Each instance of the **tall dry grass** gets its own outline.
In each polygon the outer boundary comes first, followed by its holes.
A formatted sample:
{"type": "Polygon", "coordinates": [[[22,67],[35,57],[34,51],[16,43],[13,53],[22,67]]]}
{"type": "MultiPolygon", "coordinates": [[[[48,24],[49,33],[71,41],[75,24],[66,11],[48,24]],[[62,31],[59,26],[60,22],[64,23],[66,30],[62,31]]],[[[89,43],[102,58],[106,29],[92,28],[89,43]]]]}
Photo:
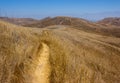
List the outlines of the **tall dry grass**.
{"type": "MultiPolygon", "coordinates": [[[[45,42],[50,46],[51,50],[50,61],[52,68],[51,79],[51,83],[109,83],[107,82],[112,83],[114,82],[119,83],[119,75],[120,71],[119,70],[120,66],[118,66],[119,61],[120,61],[119,57],[120,53],[120,50],[110,46],[106,43],[102,42],[96,42],[102,40],[105,41],[105,39],[103,40],[104,37],[102,36],[97,35],[97,38],[96,36],[96,34],[94,34],[78,31],[69,29],[66,29],[61,31],[57,30],[44,30],[42,35],[41,40],[45,42]],[[91,37],[88,37],[84,36],[87,35],[91,35],[91,37]],[[94,38],[95,36],[96,38],[96,39],[91,39],[92,36],[94,38]],[[99,40],[97,39],[98,36],[99,38],[99,40]],[[82,35],[83,33],[84,35],[82,35]]],[[[108,40],[113,38],[106,37],[108,38],[108,40]]],[[[118,42],[120,42],[120,40],[115,41],[118,42]]],[[[118,45],[117,42],[116,44],[118,45]]],[[[112,42],[111,40],[110,42],[112,42]]]]}
{"type": "Polygon", "coordinates": [[[34,72],[37,66],[39,57],[38,52],[41,51],[42,47],[41,43],[44,43],[48,45],[50,49],[50,57],[49,59],[51,68],[50,83],[119,83],[120,81],[120,65],[119,67],[120,59],[120,52],[119,47],[120,39],[118,38],[89,33],[79,30],[71,28],[64,28],[58,29],[57,30],[58,26],[52,26],[52,29],[48,28],[43,29],[33,28],[26,28],[9,24],[10,23],[1,22],[0,20],[0,82],[3,83],[32,83],[34,72]],[[114,39],[116,41],[111,41],[114,39]]]}

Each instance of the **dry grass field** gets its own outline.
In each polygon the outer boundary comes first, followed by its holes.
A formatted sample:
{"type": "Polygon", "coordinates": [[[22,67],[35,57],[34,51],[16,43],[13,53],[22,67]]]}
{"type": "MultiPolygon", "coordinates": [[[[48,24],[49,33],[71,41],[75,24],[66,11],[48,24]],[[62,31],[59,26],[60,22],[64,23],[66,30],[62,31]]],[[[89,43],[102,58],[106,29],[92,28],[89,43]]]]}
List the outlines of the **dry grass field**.
{"type": "Polygon", "coordinates": [[[31,28],[14,25],[6,22],[0,21],[0,83],[120,83],[120,64],[119,66],[120,60],[120,38],[115,36],[110,35],[106,35],[99,33],[99,34],[88,31],[83,30],[72,26],[58,25],[49,26],[45,28],[31,28]]]}

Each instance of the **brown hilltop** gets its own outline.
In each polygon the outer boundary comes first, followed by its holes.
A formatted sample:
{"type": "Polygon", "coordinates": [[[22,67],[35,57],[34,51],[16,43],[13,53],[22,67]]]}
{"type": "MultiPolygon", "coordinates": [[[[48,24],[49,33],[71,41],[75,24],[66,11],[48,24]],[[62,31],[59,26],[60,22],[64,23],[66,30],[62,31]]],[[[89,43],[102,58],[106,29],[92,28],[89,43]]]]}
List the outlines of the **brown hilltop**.
{"type": "Polygon", "coordinates": [[[106,25],[107,27],[107,25],[120,26],[120,18],[116,17],[111,17],[109,18],[105,18],[97,23],[100,23],[98,24],[106,25]]]}
{"type": "Polygon", "coordinates": [[[59,17],[52,17],[54,18],[48,17],[43,19],[39,21],[34,22],[36,23],[27,24],[24,26],[37,27],[42,28],[47,26],[56,25],[63,25],[76,26],[80,26],[84,25],[85,26],[86,25],[87,27],[87,24],[93,25],[94,24],[86,20],[79,18],[67,17],[61,16],[57,16],[59,17]]]}
{"type": "Polygon", "coordinates": [[[28,27],[33,27],[42,28],[54,25],[67,25],[67,26],[75,28],[89,32],[95,33],[99,34],[108,35],[119,37],[120,37],[120,28],[114,27],[114,28],[110,26],[108,26],[112,28],[108,28],[108,27],[98,23],[91,22],[81,18],[67,17],[60,16],[52,18],[48,17],[43,19],[35,22],[33,23],[22,25],[28,27]]]}
{"type": "Polygon", "coordinates": [[[0,20],[8,22],[14,24],[19,25],[23,25],[36,22],[37,20],[30,18],[14,18],[4,17],[0,17],[0,20]]]}
{"type": "Polygon", "coordinates": [[[100,34],[104,35],[108,35],[113,36],[120,37],[120,28],[117,28],[120,26],[105,25],[105,23],[103,24],[100,23],[102,22],[96,22],[98,23],[88,21],[84,19],[80,18],[68,17],[63,16],[59,16],[57,17],[52,17],[54,18],[48,17],[40,20],[36,20],[31,18],[13,18],[1,17],[0,19],[14,24],[23,26],[28,27],[44,28],[49,26],[58,25],[64,25],[74,28],[88,32],[100,34]]]}

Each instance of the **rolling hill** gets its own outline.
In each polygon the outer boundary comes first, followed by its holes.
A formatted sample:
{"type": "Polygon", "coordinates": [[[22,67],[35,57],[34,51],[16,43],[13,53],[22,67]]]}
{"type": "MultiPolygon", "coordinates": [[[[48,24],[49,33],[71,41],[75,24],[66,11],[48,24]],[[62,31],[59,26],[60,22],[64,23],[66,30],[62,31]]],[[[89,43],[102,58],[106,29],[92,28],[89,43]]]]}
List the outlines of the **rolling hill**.
{"type": "MultiPolygon", "coordinates": [[[[13,18],[1,17],[0,19],[4,21],[6,21],[10,23],[26,27],[39,28],[44,28],[49,26],[58,25],[63,25],[71,27],[85,31],[93,33],[100,34],[108,36],[111,36],[120,37],[120,28],[119,26],[114,26],[113,24],[107,24],[109,23],[105,21],[104,23],[104,20],[97,22],[91,22],[84,19],[78,18],[69,17],[57,16],[59,17],[54,17],[52,18],[48,17],[40,20],[36,20],[31,18],[13,18]]],[[[119,21],[120,20],[111,20],[111,23],[114,22],[112,23],[116,22],[117,24],[118,25],[119,21]]],[[[113,18],[116,19],[120,19],[118,18],[113,18]]],[[[112,18],[108,18],[106,19],[110,19],[112,18]]]]}
{"type": "Polygon", "coordinates": [[[118,32],[118,34],[110,32],[110,29],[105,29],[108,28],[98,24],[75,18],[71,18],[67,19],[63,17],[58,17],[54,18],[47,18],[41,21],[34,24],[34,22],[31,27],[35,27],[33,28],[28,28],[28,24],[27,27],[20,26],[5,22],[1,21],[0,22],[0,82],[3,83],[119,83],[120,81],[120,64],[119,66],[120,60],[120,36],[118,32]],[[40,28],[43,23],[43,27],[45,28],[40,28]],[[108,30],[108,32],[104,32],[104,30],[108,30]]]}
{"type": "Polygon", "coordinates": [[[35,22],[38,21],[38,20],[30,18],[14,18],[4,17],[0,17],[0,20],[8,22],[13,24],[20,25],[30,24],[35,22]]]}
{"type": "Polygon", "coordinates": [[[120,28],[111,26],[107,26],[103,25],[100,23],[96,23],[92,22],[79,18],[68,17],[58,16],[60,17],[56,17],[52,18],[48,17],[44,19],[37,21],[36,22],[23,25],[23,26],[28,27],[33,27],[42,28],[55,25],[64,25],[78,29],[89,32],[94,33],[105,35],[113,36],[118,37],[120,37],[120,28]]]}
{"type": "Polygon", "coordinates": [[[100,21],[98,21],[98,23],[104,25],[109,26],[107,25],[116,26],[118,27],[119,26],[120,28],[120,18],[116,17],[112,17],[110,18],[106,18],[100,21]]]}

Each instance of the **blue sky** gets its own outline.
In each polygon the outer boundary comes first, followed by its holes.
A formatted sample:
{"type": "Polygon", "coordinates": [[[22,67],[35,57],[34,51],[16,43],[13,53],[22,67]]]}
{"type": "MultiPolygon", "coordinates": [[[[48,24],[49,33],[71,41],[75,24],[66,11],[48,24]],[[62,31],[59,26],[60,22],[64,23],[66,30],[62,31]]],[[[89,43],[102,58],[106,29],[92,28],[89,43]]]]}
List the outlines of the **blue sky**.
{"type": "Polygon", "coordinates": [[[113,12],[120,11],[120,0],[0,0],[0,15],[8,16],[13,17],[40,17],[38,18],[49,16],[76,16],[76,17],[84,14],[95,13],[109,12],[113,12]]]}

